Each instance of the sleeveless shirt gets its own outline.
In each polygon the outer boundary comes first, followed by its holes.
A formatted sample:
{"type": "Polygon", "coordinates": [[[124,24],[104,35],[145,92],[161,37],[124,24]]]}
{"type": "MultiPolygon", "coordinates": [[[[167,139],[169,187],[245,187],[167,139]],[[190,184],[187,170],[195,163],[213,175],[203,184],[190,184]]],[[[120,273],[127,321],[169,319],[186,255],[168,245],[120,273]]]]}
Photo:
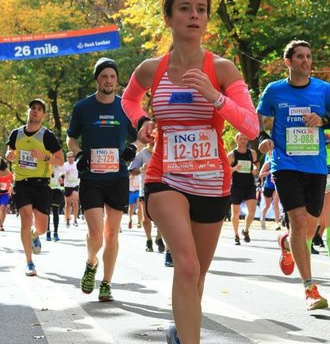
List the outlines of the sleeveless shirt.
{"type": "MultiPolygon", "coordinates": [[[[234,171],[232,175],[232,184],[236,186],[237,187],[245,187],[248,185],[254,185],[254,176],[250,173],[242,173],[235,171],[234,171]]],[[[250,172],[252,172],[253,166],[253,157],[250,149],[249,149],[244,153],[239,153],[236,149],[232,152],[234,152],[234,162],[232,165],[233,167],[237,165],[238,164],[238,160],[249,161],[251,162],[251,165],[250,172]]]]}
{"type": "MultiPolygon", "coordinates": [[[[222,197],[230,194],[230,183],[231,175],[227,157],[223,146],[222,133],[224,124],[224,120],[219,116],[214,114],[215,110],[213,104],[206,100],[198,91],[182,86],[174,85],[169,79],[167,71],[167,64],[169,57],[168,53],[160,63],[157,71],[155,77],[160,82],[154,88],[152,107],[154,116],[156,120],[158,133],[153,155],[147,169],[145,183],[156,182],[162,182],[180,191],[195,195],[213,197],[222,197]],[[215,129],[216,133],[218,154],[220,167],[216,175],[209,178],[200,178],[189,175],[164,172],[163,169],[164,145],[164,133],[187,130],[191,131],[198,130],[206,130],[209,129],[215,129]],[[184,94],[182,93],[191,94],[191,102],[170,102],[171,98],[174,93],[184,94]]],[[[202,70],[209,75],[211,81],[216,88],[220,89],[216,79],[212,53],[206,51],[204,57],[202,70]]]]}

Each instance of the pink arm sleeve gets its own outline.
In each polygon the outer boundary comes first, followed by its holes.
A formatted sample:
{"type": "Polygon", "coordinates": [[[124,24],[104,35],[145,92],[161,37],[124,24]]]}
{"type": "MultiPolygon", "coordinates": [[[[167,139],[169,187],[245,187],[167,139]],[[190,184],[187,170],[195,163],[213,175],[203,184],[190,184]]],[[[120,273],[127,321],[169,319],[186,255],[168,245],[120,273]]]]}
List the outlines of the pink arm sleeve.
{"type": "Polygon", "coordinates": [[[144,89],[138,82],[136,78],[135,73],[133,73],[127,86],[122,96],[121,104],[124,111],[134,127],[136,127],[138,119],[144,116],[148,116],[146,112],[142,108],[141,103],[143,98],[147,91],[147,89],[144,89]]]}
{"type": "Polygon", "coordinates": [[[257,113],[253,104],[246,85],[243,80],[238,80],[227,88],[225,93],[226,99],[224,105],[220,109],[216,109],[216,113],[226,120],[232,125],[240,132],[245,135],[251,140],[256,138],[259,132],[259,122],[257,113]]]}

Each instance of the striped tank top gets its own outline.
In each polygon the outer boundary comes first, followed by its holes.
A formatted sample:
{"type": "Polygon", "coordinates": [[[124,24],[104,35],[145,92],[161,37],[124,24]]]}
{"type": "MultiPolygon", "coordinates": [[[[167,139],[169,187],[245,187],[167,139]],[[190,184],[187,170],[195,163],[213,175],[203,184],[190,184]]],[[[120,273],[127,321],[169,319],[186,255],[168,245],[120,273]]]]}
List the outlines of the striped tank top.
{"type": "MultiPolygon", "coordinates": [[[[215,197],[222,197],[230,194],[230,183],[231,175],[226,153],[223,146],[222,133],[224,122],[220,116],[214,115],[214,108],[213,104],[206,100],[198,91],[182,86],[175,86],[169,79],[166,67],[169,56],[169,54],[163,58],[156,72],[155,80],[158,77],[159,82],[154,89],[153,98],[153,113],[156,120],[158,133],[154,152],[147,170],[145,183],[159,182],[164,183],[178,190],[186,193],[200,196],[215,197]],[[217,171],[209,176],[202,177],[191,174],[164,172],[164,145],[167,142],[164,136],[166,134],[185,131],[193,132],[212,129],[216,132],[218,157],[217,160],[218,166],[217,171]],[[183,101],[172,101],[174,94],[190,98],[183,101]]],[[[202,70],[210,76],[210,80],[218,90],[213,61],[213,54],[206,51],[205,53],[202,70]]]]}

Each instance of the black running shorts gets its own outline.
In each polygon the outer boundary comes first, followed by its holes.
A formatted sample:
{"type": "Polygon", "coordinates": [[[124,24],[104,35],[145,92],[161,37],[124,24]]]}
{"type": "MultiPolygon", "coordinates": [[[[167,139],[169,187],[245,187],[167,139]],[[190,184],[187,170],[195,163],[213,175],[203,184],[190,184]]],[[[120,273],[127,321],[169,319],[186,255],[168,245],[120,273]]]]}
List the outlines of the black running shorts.
{"type": "Polygon", "coordinates": [[[116,210],[124,211],[128,204],[129,192],[129,181],[128,177],[122,177],[117,179],[105,180],[81,179],[80,183],[79,192],[79,197],[81,205],[83,210],[87,210],[93,208],[103,208],[105,204],[116,210]]]}
{"type": "Polygon", "coordinates": [[[239,205],[244,201],[246,201],[252,199],[256,199],[256,186],[253,184],[248,183],[250,184],[244,185],[232,185],[231,188],[231,198],[232,204],[239,205]]]}
{"type": "MultiPolygon", "coordinates": [[[[148,199],[150,194],[158,192],[171,190],[174,191],[179,192],[184,195],[187,199],[189,203],[190,207],[189,211],[191,220],[200,223],[214,223],[219,222],[224,219],[228,212],[230,207],[230,196],[220,197],[208,197],[189,194],[175,189],[163,183],[146,183],[145,186],[145,199],[146,209],[148,209],[148,199]]],[[[147,213],[150,218],[151,218],[148,212],[147,213]]]]}
{"type": "Polygon", "coordinates": [[[308,213],[315,217],[319,216],[322,210],[327,176],[320,174],[307,173],[291,170],[283,170],[273,173],[274,180],[279,197],[285,211],[289,211],[296,208],[302,207],[306,207],[308,213]]]}
{"type": "Polygon", "coordinates": [[[33,209],[37,209],[44,214],[49,215],[51,203],[52,195],[52,191],[50,187],[46,185],[32,185],[28,182],[21,181],[23,182],[16,182],[14,186],[14,200],[17,210],[24,206],[28,205],[32,205],[33,209]]]}

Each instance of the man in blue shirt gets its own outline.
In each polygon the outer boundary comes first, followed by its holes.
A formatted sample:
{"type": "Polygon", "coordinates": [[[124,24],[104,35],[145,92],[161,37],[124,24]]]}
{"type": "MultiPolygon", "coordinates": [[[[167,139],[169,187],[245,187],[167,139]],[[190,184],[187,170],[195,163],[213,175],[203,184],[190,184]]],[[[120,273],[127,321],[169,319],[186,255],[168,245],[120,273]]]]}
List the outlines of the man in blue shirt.
{"type": "Polygon", "coordinates": [[[74,107],[67,133],[67,146],[75,154],[80,179],[79,198],[88,227],[87,242],[88,255],[85,272],[81,281],[81,288],[84,293],[91,294],[95,285],[95,277],[98,264],[97,254],[102,247],[104,238],[105,242],[103,254],[103,279],[99,288],[99,302],[113,301],[110,285],[118,252],[118,235],[123,212],[128,203],[129,184],[127,162],[133,160],[135,156],[136,147],[129,143],[136,140],[136,132],[121,107],[121,98],[115,92],[118,79],[118,68],[115,62],[108,58],[101,58],[96,63],[94,69],[94,77],[96,81],[97,89],[96,93],[78,102],[74,107]],[[77,140],[81,137],[81,146],[77,140]]]}
{"type": "Polygon", "coordinates": [[[325,137],[323,128],[328,126],[328,118],[324,116],[330,108],[330,84],[317,78],[310,77],[312,62],[311,48],[307,41],[290,41],[284,52],[284,60],[289,72],[289,77],[268,84],[261,97],[257,110],[260,116],[274,116],[274,123],[271,137],[263,131],[259,137],[259,149],[263,154],[273,149],[271,157],[271,169],[280,200],[289,217],[290,227],[290,234],[280,236],[279,241],[282,251],[280,265],[283,272],[288,275],[292,273],[295,262],[297,266],[305,288],[305,293],[308,310],[327,308],[328,304],[326,299],[321,297],[313,280],[311,272],[310,251],[311,243],[322,207],[327,174],[326,152],[325,137]]]}

